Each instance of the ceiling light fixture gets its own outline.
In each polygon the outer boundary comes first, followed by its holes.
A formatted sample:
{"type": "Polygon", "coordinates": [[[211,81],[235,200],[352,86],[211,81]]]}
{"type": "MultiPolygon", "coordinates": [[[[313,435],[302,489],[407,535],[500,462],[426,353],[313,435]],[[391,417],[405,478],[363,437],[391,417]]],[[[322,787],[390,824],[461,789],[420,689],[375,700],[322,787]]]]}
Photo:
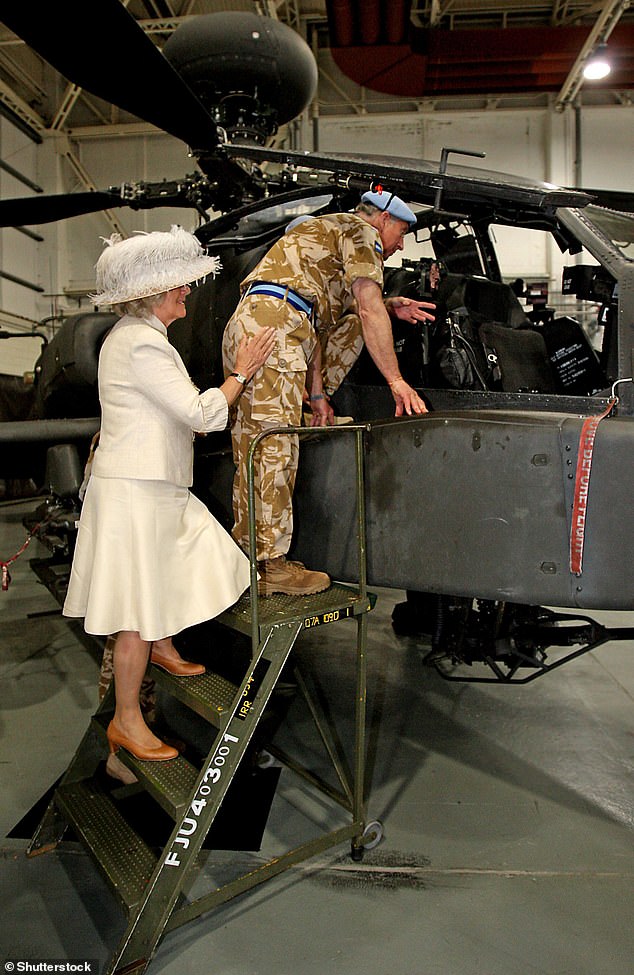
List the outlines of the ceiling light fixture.
{"type": "Polygon", "coordinates": [[[611,70],[611,66],[607,57],[607,44],[599,44],[594,50],[587,60],[583,69],[583,75],[586,80],[600,80],[608,76],[611,70]]]}

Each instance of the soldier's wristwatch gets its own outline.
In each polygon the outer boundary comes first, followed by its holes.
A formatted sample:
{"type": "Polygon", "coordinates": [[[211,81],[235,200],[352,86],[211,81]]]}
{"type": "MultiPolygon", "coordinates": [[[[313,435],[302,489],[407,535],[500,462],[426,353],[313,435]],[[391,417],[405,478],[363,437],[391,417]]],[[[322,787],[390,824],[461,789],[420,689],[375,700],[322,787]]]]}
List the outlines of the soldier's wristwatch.
{"type": "Polygon", "coordinates": [[[236,379],[240,383],[245,386],[247,385],[248,381],[247,377],[240,373],[232,372],[230,376],[236,379]]]}

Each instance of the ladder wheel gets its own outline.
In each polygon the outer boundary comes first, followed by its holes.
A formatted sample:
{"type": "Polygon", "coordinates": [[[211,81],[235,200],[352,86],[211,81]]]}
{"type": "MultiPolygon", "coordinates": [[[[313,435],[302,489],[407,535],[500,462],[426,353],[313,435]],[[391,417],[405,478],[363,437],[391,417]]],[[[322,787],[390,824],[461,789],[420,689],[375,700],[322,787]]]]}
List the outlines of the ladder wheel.
{"type": "Polygon", "coordinates": [[[361,838],[361,843],[364,850],[370,850],[377,846],[383,838],[383,827],[380,821],[372,821],[366,825],[361,838]]]}
{"type": "Polygon", "coordinates": [[[276,761],[273,755],[265,750],[261,750],[257,756],[256,764],[259,769],[266,769],[270,768],[274,766],[276,761]]]}

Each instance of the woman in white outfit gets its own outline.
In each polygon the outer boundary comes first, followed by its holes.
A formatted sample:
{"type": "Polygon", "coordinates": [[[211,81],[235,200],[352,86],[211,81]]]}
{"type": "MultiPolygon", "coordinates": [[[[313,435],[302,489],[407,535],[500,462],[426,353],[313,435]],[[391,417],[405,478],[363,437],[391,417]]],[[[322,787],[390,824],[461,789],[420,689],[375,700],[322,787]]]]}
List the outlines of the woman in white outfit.
{"type": "Polygon", "coordinates": [[[139,704],[139,690],[150,658],[153,663],[180,677],[204,673],[204,667],[181,659],[171,637],[187,627],[212,618],[233,604],[249,584],[249,560],[191,491],[193,471],[193,434],[224,430],[228,420],[228,410],[273,349],[276,333],[269,327],[241,345],[233,374],[219,387],[200,392],[194,387],[180,356],[167,339],[167,329],[174,320],[185,317],[190,283],[218,270],[217,258],[207,256],[196,238],[177,226],[168,231],[139,234],[124,240],[114,234],[97,263],[97,305],[112,304],[121,317],[108,334],[100,351],[98,379],[102,415],[100,437],[83,503],[70,580],[63,614],[84,619],[85,632],[101,635],[118,633],[114,651],[115,713],[107,731],[111,755],[121,746],[142,760],[169,760],[179,753],[159,740],[145,723],[139,704]]]}

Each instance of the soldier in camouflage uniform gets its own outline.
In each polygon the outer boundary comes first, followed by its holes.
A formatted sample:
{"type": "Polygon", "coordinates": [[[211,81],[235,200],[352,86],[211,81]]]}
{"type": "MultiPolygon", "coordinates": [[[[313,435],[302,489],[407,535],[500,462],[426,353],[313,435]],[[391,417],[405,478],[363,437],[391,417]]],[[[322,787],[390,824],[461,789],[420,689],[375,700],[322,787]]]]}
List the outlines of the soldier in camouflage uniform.
{"type": "MultiPolygon", "coordinates": [[[[288,230],[242,282],[242,297],[222,339],[225,374],[233,373],[237,346],[243,335],[254,335],[262,326],[273,325],[277,331],[277,347],[243,392],[232,412],[232,440],[236,472],[233,492],[234,538],[245,551],[249,549],[247,471],[246,460],[252,438],[269,428],[301,424],[304,390],[308,393],[313,426],[333,424],[334,414],[328,400],[354,363],[364,343],[388,383],[396,404],[396,415],[426,412],[424,403],[400,375],[394,348],[389,314],[382,297],[383,261],[402,248],[404,234],[415,225],[415,214],[396,196],[381,192],[364,194],[357,211],[309,219],[288,230]]],[[[305,594],[322,591],[331,583],[327,575],[286,560],[292,536],[292,498],[299,452],[297,437],[266,438],[259,449],[255,472],[257,536],[256,543],[261,593],[305,594]]],[[[389,312],[409,321],[430,321],[432,304],[391,297],[389,312]]]]}

